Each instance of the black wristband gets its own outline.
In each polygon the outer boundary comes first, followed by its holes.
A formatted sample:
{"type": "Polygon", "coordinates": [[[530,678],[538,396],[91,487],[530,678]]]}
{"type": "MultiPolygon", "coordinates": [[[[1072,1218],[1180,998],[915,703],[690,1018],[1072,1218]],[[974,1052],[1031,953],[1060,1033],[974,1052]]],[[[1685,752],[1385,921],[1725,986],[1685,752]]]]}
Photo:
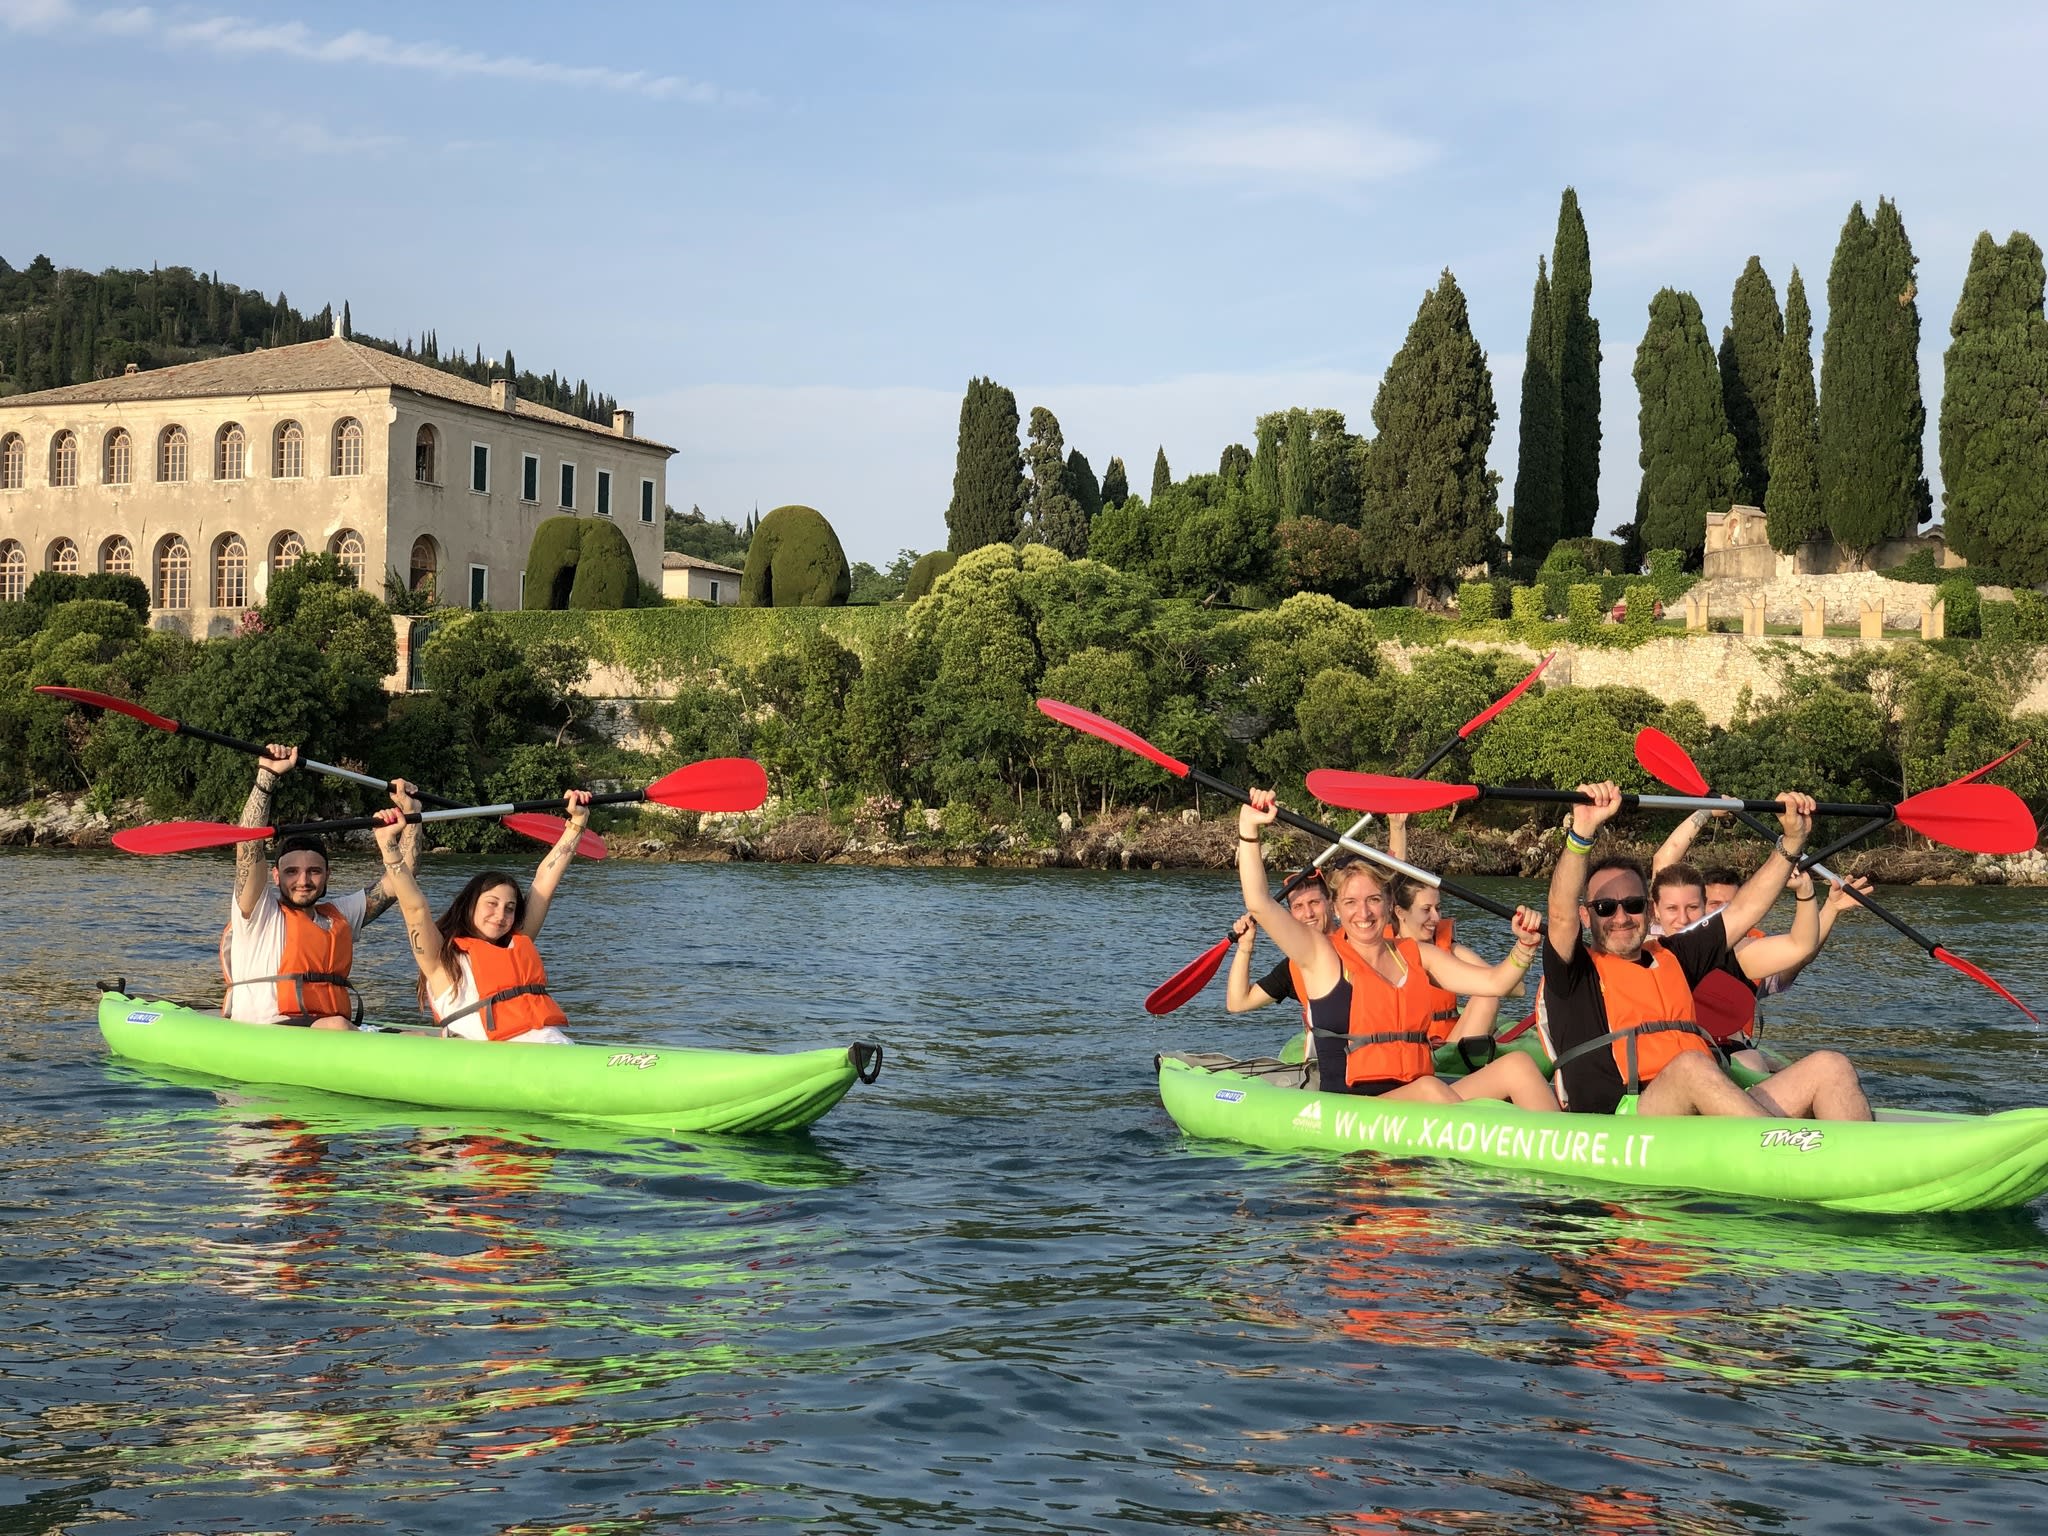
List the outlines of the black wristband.
{"type": "Polygon", "coordinates": [[[1238,835],[1240,841],[1257,844],[1262,841],[1259,834],[1247,835],[1241,832],[1238,835]]]}
{"type": "Polygon", "coordinates": [[[1795,892],[1795,902],[1809,902],[1817,899],[1812,892],[1805,895],[1800,895],[1795,892]]]}

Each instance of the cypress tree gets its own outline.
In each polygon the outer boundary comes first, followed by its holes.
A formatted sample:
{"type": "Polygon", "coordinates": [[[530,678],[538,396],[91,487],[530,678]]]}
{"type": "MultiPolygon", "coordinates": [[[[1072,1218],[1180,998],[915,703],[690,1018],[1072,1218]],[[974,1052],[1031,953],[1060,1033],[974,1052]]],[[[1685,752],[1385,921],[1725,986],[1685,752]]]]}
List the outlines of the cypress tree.
{"type": "Polygon", "coordinates": [[[1435,289],[1425,296],[1404,342],[1382,377],[1373,412],[1377,435],[1361,479],[1361,544],[1379,573],[1429,586],[1446,582],[1462,568],[1488,561],[1496,550],[1498,476],[1488,472],[1486,461],[1497,413],[1486,356],[1472,335],[1466,299],[1448,268],[1435,289]]]}
{"type": "Polygon", "coordinates": [[[1517,468],[1510,533],[1512,551],[1517,559],[1540,563],[1560,536],[1562,509],[1562,403],[1553,363],[1553,292],[1545,261],[1539,257],[1522,383],[1517,468]]]}
{"type": "Polygon", "coordinates": [[[1084,516],[1091,522],[1103,506],[1103,495],[1088,459],[1076,448],[1069,451],[1065,469],[1066,489],[1079,506],[1084,516]]]}
{"type": "Polygon", "coordinates": [[[1775,550],[1788,554],[1799,544],[1824,537],[1827,531],[1818,482],[1818,424],[1810,310],[1802,277],[1795,266],[1788,282],[1784,319],[1784,335],[1773,412],[1774,423],[1765,503],[1768,539],[1775,550]]]}
{"type": "Polygon", "coordinates": [[[1642,483],[1637,524],[1637,535],[1645,550],[1679,549],[1696,562],[1703,548],[1707,514],[1729,509],[1740,484],[1734,440],[1727,423],[1715,356],[1695,297],[1666,288],[1650,302],[1649,322],[1633,372],[1639,393],[1642,483]]]}
{"type": "Polygon", "coordinates": [[[1881,198],[1875,219],[1866,219],[1859,201],[1844,225],[1829,276],[1829,316],[1824,338],[1819,409],[1818,474],[1828,531],[1842,547],[1861,557],[1887,540],[1906,536],[1928,513],[1930,504],[1923,466],[1925,412],[1919,387],[1917,353],[1919,327],[1913,272],[1916,264],[1895,205],[1881,198]]]}
{"type": "Polygon", "coordinates": [[[1119,456],[1113,456],[1106,468],[1102,482],[1101,494],[1102,504],[1106,507],[1121,506],[1129,496],[1128,480],[1126,467],[1119,456]]]}
{"type": "Polygon", "coordinates": [[[1046,407],[1033,407],[1026,458],[1031,474],[1029,518],[1025,534],[1026,541],[1047,544],[1074,559],[1086,554],[1089,522],[1067,486],[1067,460],[1062,431],[1055,415],[1046,407]]]}
{"type": "Polygon", "coordinates": [[[1227,487],[1234,489],[1242,486],[1249,474],[1253,463],[1253,454],[1243,444],[1231,443],[1222,450],[1219,460],[1218,476],[1227,487]]]}
{"type": "Polygon", "coordinates": [[[1172,485],[1172,476],[1162,444],[1156,454],[1151,487],[1151,500],[1155,505],[1172,485]]]}
{"type": "Polygon", "coordinates": [[[2048,321],[2044,321],[2044,259],[2040,247],[2026,234],[2014,231],[2002,247],[1985,232],[1978,236],[1952,325],[1939,427],[1948,544],[1975,564],[1998,572],[2017,584],[2036,585],[2048,579],[2048,321]]]}
{"type": "Polygon", "coordinates": [[[1288,429],[1281,463],[1282,479],[1282,517],[1289,520],[1316,516],[1316,505],[1310,422],[1306,410],[1294,409],[1289,412],[1288,429]]]}
{"type": "Polygon", "coordinates": [[[1751,256],[1735,285],[1731,301],[1730,324],[1724,328],[1719,360],[1724,408],[1735,443],[1744,494],[1751,505],[1766,506],[1778,373],[1784,348],[1784,322],[1773,286],[1758,257],[1751,256]]]}
{"type": "Polygon", "coordinates": [[[988,544],[1015,542],[1021,527],[1020,513],[1028,497],[1018,439],[1019,418],[1013,393],[988,378],[972,378],[963,397],[959,427],[953,495],[947,511],[948,549],[959,555],[988,544]]]}
{"type": "Polygon", "coordinates": [[[1590,314],[1591,275],[1589,242],[1574,188],[1567,188],[1562,196],[1550,270],[1553,325],[1552,365],[1559,389],[1561,421],[1561,489],[1560,534],[1565,537],[1591,537],[1597,520],[1601,434],[1600,417],[1600,380],[1601,350],[1598,324],[1590,314]]]}
{"type": "Polygon", "coordinates": [[[344,339],[353,339],[352,318],[348,301],[345,299],[342,315],[341,334],[344,339]]]}

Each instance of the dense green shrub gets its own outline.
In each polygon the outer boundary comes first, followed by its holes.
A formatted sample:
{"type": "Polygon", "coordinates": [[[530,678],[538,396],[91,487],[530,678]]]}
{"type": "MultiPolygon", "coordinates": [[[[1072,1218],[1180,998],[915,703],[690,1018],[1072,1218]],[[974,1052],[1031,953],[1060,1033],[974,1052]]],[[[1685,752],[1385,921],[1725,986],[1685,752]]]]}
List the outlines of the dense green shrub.
{"type": "Polygon", "coordinates": [[[45,571],[38,574],[29,582],[23,600],[31,608],[47,610],[72,601],[114,601],[126,605],[144,622],[148,620],[151,604],[149,588],[136,576],[99,573],[81,575],[45,571]]]}
{"type": "Polygon", "coordinates": [[[1583,580],[1589,577],[1624,573],[1621,545],[1613,541],[1592,537],[1562,539],[1552,546],[1542,563],[1541,572],[1546,575],[1561,575],[1570,580],[1583,580]]]}
{"type": "Polygon", "coordinates": [[[1540,586],[1518,586],[1513,589],[1511,604],[1512,619],[1520,623],[1539,623],[1545,618],[1546,596],[1545,589],[1540,586]]]}
{"type": "Polygon", "coordinates": [[[1495,588],[1490,581],[1462,582],[1458,589],[1457,609],[1460,622],[1478,622],[1495,618],[1495,588]]]}
{"type": "Polygon", "coordinates": [[[1582,582],[1572,584],[1568,591],[1566,618],[1568,636],[1575,641],[1587,642],[1597,635],[1610,606],[1599,583],[1582,582]]]}
{"type": "Polygon", "coordinates": [[[1659,591],[1655,584],[1645,581],[1630,583],[1624,594],[1625,609],[1624,620],[1625,627],[1632,631],[1647,632],[1655,628],[1657,611],[1660,601],[1659,591]]]}
{"type": "Polygon", "coordinates": [[[923,555],[913,564],[902,597],[905,602],[912,602],[928,594],[937,578],[951,570],[959,558],[957,554],[946,550],[936,550],[923,555]]]}
{"type": "Polygon", "coordinates": [[[773,510],[763,518],[752,539],[741,584],[740,604],[749,607],[823,607],[844,605],[851,591],[850,569],[836,534],[827,520],[813,508],[790,504],[773,510]]]}
{"type": "Polygon", "coordinates": [[[1949,638],[1976,638],[1982,634],[1980,618],[1980,600],[1976,584],[1968,579],[1950,576],[1936,586],[1934,598],[1945,603],[1945,632],[1949,638]]]}
{"type": "Polygon", "coordinates": [[[581,548],[582,519],[572,516],[557,516],[544,519],[538,526],[530,545],[525,570],[523,602],[529,608],[560,611],[568,608],[581,548]]]}
{"type": "Polygon", "coordinates": [[[549,610],[606,611],[633,608],[642,602],[643,585],[629,544],[623,532],[610,519],[564,515],[544,519],[536,530],[527,558],[525,589],[530,606],[549,610]]]}

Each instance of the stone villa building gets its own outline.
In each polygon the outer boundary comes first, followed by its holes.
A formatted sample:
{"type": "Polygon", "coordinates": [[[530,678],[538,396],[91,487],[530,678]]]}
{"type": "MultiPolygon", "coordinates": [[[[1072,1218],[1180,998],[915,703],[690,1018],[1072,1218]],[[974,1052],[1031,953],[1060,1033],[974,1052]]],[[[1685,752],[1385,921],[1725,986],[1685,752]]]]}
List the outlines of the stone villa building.
{"type": "Polygon", "coordinates": [[[226,634],[263,597],[269,576],[313,550],[337,553],[367,591],[381,594],[390,575],[414,589],[430,582],[444,605],[521,608],[525,558],[538,522],[557,513],[612,517],[627,537],[644,580],[661,582],[666,464],[674,449],[634,436],[632,412],[620,410],[609,428],[519,399],[509,380],[484,385],[338,337],[152,370],[0,400],[0,601],[19,599],[36,571],[129,573],[149,584],[157,623],[199,636],[226,634]]]}

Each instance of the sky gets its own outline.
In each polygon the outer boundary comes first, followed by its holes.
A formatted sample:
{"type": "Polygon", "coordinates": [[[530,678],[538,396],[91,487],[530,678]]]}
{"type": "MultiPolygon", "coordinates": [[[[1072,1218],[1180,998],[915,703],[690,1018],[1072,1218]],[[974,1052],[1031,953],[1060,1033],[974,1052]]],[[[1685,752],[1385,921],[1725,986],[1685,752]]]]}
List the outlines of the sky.
{"type": "Polygon", "coordinates": [[[1335,406],[1366,434],[1378,379],[1442,268],[1464,288],[1501,408],[1490,459],[1511,492],[1521,367],[1536,260],[1550,251],[1561,189],[1576,187],[1588,225],[1604,350],[1601,530],[1631,518],[1638,474],[1633,355],[1659,287],[1693,291],[1717,341],[1737,274],[1754,253],[1780,289],[1796,263],[1823,325],[1826,269],[1851,203],[1896,200],[1918,257],[1931,480],[1942,347],[1976,233],[2048,235],[2037,155],[2048,138],[2048,10],[2037,5],[1727,4],[1071,4],[386,4],[117,5],[82,0],[0,0],[0,257],[90,268],[183,264],[315,309],[346,300],[361,331],[418,336],[586,379],[637,412],[637,431],[671,445],[669,502],[720,518],[798,501],[824,511],[855,561],[943,546],[961,393],[980,374],[1053,411],[1099,474],[1117,454],[1142,493],[1161,446],[1177,475],[1207,469],[1269,409],[1335,406]]]}

